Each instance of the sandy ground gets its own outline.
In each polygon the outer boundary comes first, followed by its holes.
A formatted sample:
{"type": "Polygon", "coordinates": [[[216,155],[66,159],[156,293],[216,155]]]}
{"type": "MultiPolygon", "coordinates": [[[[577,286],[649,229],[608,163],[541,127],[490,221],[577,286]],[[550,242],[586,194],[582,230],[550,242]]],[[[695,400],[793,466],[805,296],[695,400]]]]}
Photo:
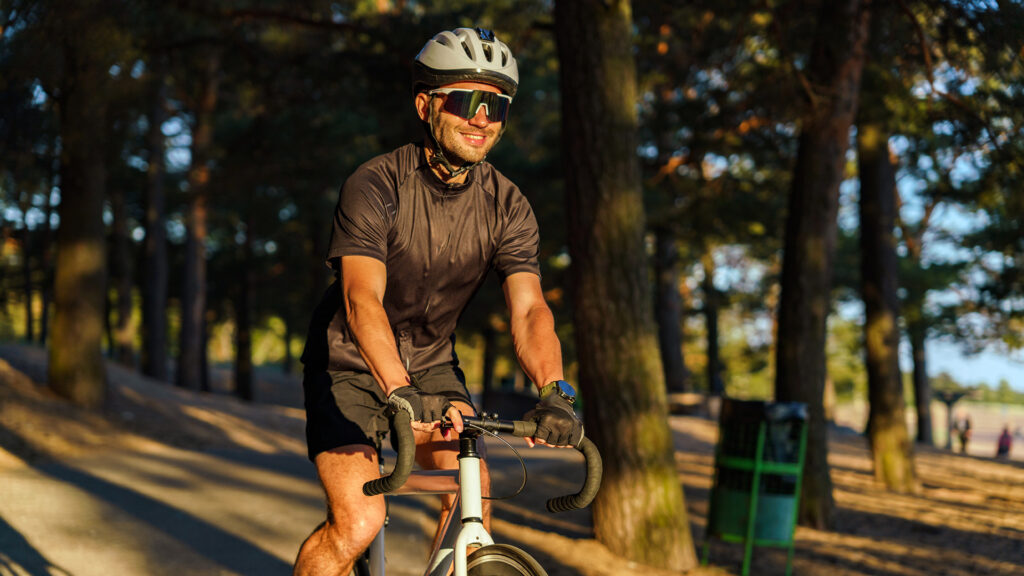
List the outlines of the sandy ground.
{"type": "MultiPolygon", "coordinates": [[[[72,408],[45,389],[45,357],[40,349],[0,345],[0,563],[0,575],[288,574],[296,548],[323,515],[322,495],[305,455],[302,411],[292,406],[242,403],[223,393],[196,394],[155,383],[116,365],[110,365],[111,401],[105,412],[89,413],[72,408]]],[[[797,528],[794,573],[813,575],[1024,575],[1024,465],[921,447],[915,460],[922,487],[916,495],[893,495],[874,484],[864,438],[838,427],[830,437],[830,456],[837,508],[837,530],[829,532],[797,528]]],[[[593,539],[588,511],[552,516],[542,510],[545,497],[573,490],[580,471],[570,451],[525,450],[531,483],[520,498],[495,504],[495,537],[531,551],[553,575],[669,575],[619,558],[593,539]]],[[[673,416],[670,420],[676,443],[676,461],[697,546],[703,542],[717,433],[715,422],[699,417],[673,416]]],[[[426,553],[436,503],[429,497],[393,498],[389,536],[389,574],[418,574],[416,565],[426,553]]],[[[489,448],[496,494],[519,485],[519,465],[507,448],[491,443],[489,448]]],[[[711,566],[690,571],[693,575],[738,574],[742,547],[714,541],[711,566]]],[[[257,396],[291,405],[299,395],[297,381],[280,376],[261,380],[257,396]]],[[[756,549],[753,574],[783,574],[786,555],[777,549],[756,549]]]]}

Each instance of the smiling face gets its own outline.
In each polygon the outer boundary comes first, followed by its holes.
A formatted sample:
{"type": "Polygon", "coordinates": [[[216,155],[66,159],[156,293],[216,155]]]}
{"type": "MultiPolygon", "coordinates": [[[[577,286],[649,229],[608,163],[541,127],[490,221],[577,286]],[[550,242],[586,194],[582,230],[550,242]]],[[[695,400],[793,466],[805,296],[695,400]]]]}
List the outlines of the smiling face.
{"type": "MultiPolygon", "coordinates": [[[[442,147],[448,160],[457,166],[482,161],[496,143],[501,132],[502,122],[488,122],[484,107],[480,107],[474,117],[468,120],[442,110],[444,94],[438,94],[433,97],[422,92],[417,94],[415,103],[420,119],[425,121],[429,120],[434,132],[435,137],[442,147]]],[[[491,85],[475,82],[458,82],[443,87],[470,90],[479,90],[500,93],[499,89],[491,85]]]]}

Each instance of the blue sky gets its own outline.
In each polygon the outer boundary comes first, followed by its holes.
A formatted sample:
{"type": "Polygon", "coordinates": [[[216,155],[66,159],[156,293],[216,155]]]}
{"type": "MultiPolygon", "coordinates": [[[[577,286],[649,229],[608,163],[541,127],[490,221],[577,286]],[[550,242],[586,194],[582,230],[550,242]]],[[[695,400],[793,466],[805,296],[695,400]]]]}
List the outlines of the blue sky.
{"type": "MultiPolygon", "coordinates": [[[[933,377],[944,371],[953,376],[957,381],[967,385],[977,384],[983,382],[994,388],[1001,379],[1006,379],[1014,390],[1024,392],[1024,350],[1010,356],[990,350],[977,355],[965,356],[958,345],[938,340],[930,340],[926,347],[926,362],[929,375],[933,377]]],[[[904,369],[911,370],[910,363],[905,363],[904,369]]]]}

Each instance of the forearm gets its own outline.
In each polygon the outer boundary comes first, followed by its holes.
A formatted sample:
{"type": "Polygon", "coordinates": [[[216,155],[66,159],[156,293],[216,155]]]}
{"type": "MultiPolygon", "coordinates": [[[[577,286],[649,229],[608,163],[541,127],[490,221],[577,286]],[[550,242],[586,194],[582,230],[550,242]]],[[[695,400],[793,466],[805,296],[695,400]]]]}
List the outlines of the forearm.
{"type": "Polygon", "coordinates": [[[365,362],[386,395],[395,389],[409,383],[408,374],[399,354],[384,307],[373,297],[362,296],[358,293],[349,295],[346,302],[348,327],[365,362]]]}
{"type": "Polygon", "coordinates": [[[532,307],[520,318],[513,318],[511,328],[516,355],[524,371],[533,382],[539,388],[552,381],[564,379],[561,350],[560,343],[555,332],[554,318],[546,304],[539,304],[532,307]]]}

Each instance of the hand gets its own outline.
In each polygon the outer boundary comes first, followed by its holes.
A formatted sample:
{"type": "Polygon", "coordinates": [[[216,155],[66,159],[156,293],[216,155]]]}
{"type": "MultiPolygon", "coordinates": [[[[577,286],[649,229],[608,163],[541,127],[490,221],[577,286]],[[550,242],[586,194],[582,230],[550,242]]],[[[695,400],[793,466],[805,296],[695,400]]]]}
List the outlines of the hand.
{"type": "Polygon", "coordinates": [[[578,446],[584,435],[583,424],[576,416],[570,403],[562,397],[556,394],[551,394],[539,401],[534,409],[524,415],[523,420],[532,421],[538,425],[534,438],[526,440],[531,446],[535,443],[546,444],[559,447],[578,446]]]}
{"type": "MultiPolygon", "coordinates": [[[[393,390],[388,396],[387,400],[389,405],[396,410],[403,410],[410,414],[414,430],[428,432],[439,428],[442,420],[447,416],[452,422],[452,428],[457,432],[461,432],[463,428],[461,414],[446,396],[426,393],[412,385],[408,385],[393,390]]],[[[451,440],[451,429],[445,429],[445,440],[451,440]]]]}

